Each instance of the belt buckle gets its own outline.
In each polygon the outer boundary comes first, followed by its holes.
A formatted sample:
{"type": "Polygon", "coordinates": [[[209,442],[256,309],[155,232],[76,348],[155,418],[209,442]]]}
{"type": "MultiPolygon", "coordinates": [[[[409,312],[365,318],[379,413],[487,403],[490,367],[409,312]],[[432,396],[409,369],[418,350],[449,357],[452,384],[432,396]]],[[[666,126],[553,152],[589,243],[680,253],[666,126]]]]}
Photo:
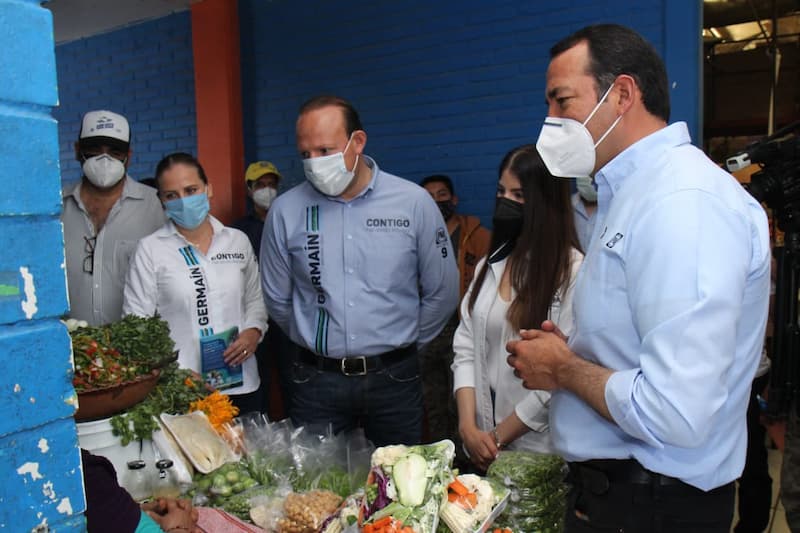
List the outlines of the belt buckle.
{"type": "Polygon", "coordinates": [[[367,374],[366,356],[359,356],[357,357],[348,357],[342,358],[340,365],[342,374],[346,376],[362,376],[367,374]],[[348,364],[348,362],[354,362],[356,361],[360,362],[360,370],[351,370],[351,368],[348,364]]]}

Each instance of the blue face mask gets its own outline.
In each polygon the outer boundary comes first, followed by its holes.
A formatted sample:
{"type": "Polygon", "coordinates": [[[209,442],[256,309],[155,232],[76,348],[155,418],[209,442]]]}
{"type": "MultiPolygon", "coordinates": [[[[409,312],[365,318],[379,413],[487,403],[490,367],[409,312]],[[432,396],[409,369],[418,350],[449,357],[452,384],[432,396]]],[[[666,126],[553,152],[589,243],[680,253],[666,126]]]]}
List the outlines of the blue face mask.
{"type": "Polygon", "coordinates": [[[206,218],[209,212],[209,202],[206,192],[168,201],[164,203],[166,215],[177,225],[187,229],[195,229],[201,225],[206,218]]]}

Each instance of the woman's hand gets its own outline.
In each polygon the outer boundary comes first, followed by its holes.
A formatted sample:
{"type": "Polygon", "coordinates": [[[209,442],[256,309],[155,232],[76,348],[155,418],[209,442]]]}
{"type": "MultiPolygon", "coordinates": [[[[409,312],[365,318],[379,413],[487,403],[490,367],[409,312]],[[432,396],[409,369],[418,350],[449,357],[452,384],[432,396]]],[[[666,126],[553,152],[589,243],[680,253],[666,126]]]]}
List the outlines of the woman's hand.
{"type": "Polygon", "coordinates": [[[240,333],[237,337],[228,347],[223,354],[226,364],[232,366],[236,366],[241,364],[250,357],[254,355],[258,345],[261,335],[261,331],[257,328],[248,328],[240,333]]]}
{"type": "Polygon", "coordinates": [[[499,451],[495,443],[494,436],[489,432],[482,431],[474,424],[464,428],[460,429],[459,433],[472,463],[482,471],[486,471],[490,465],[495,459],[499,451]]]}

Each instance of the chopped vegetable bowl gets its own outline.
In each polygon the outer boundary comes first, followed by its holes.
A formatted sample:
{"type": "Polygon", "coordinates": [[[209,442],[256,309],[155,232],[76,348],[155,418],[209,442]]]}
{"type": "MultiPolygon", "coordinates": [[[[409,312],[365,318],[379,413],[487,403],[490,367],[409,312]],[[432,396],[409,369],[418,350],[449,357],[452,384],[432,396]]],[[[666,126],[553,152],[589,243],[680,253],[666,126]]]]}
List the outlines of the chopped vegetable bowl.
{"type": "Polygon", "coordinates": [[[170,338],[168,324],[157,316],[146,318],[129,315],[118,322],[98,327],[93,327],[76,322],[67,323],[72,343],[74,366],[73,384],[77,393],[111,387],[136,380],[138,376],[146,375],[172,357],[175,343],[170,338]]]}
{"type": "Polygon", "coordinates": [[[387,446],[376,449],[372,456],[372,468],[368,477],[362,504],[360,524],[364,533],[384,533],[388,532],[415,533],[435,533],[438,523],[440,510],[447,500],[447,487],[453,480],[451,466],[455,450],[454,444],[449,439],[430,445],[406,446],[402,445],[387,446]]]}

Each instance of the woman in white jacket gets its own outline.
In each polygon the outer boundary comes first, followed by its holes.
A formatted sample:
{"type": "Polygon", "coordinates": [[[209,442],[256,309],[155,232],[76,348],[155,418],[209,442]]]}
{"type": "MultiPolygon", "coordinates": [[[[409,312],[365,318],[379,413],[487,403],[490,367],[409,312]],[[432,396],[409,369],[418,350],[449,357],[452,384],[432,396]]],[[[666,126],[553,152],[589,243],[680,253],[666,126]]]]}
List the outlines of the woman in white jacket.
{"type": "Polygon", "coordinates": [[[568,336],[573,328],[572,291],[576,275],[583,258],[574,225],[568,181],[550,176],[533,145],[524,145],[509,151],[500,165],[490,253],[477,267],[478,272],[461,304],[461,320],[454,338],[454,385],[459,417],[459,432],[471,461],[482,471],[488,467],[502,448],[552,453],[548,419],[549,392],[526,390],[506,362],[506,342],[519,338],[519,329],[538,328],[544,320],[551,320],[568,336]]]}

